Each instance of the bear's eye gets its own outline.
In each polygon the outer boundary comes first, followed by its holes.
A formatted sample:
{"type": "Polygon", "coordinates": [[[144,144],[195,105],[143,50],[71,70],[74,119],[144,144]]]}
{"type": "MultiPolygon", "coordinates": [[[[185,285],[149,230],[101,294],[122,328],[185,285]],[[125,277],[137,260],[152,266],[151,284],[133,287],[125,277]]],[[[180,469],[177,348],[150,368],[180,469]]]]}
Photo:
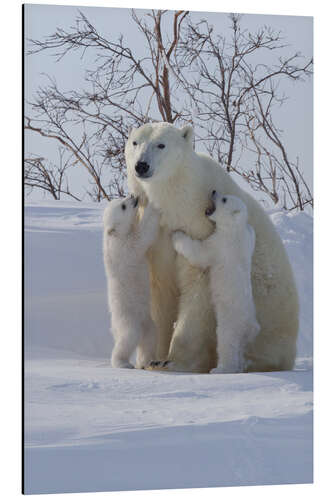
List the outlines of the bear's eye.
{"type": "Polygon", "coordinates": [[[125,210],[126,208],[126,206],[124,202],[121,206],[122,210],[125,210]]]}
{"type": "Polygon", "coordinates": [[[158,144],[158,148],[160,149],[164,149],[165,147],[165,145],[163,144],[158,144]]]}
{"type": "Polygon", "coordinates": [[[222,200],[223,203],[226,203],[227,202],[227,198],[225,197],[223,197],[222,200]]]}
{"type": "Polygon", "coordinates": [[[135,142],[134,140],[132,144],[134,145],[132,146],[134,146],[138,145],[137,144],[136,140],[135,142]]]}

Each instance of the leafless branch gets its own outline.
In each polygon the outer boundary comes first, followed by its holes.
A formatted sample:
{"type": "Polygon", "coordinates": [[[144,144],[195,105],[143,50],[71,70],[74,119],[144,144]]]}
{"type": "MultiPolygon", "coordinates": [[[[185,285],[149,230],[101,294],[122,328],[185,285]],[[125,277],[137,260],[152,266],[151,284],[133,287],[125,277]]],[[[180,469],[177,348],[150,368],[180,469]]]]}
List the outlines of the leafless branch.
{"type": "Polygon", "coordinates": [[[231,23],[229,36],[219,33],[205,21],[194,24],[188,18],[185,32],[179,42],[178,59],[182,68],[191,64],[194,69],[192,78],[188,78],[183,70],[179,71],[179,78],[196,109],[196,126],[202,130],[201,140],[205,143],[209,153],[225,165],[227,171],[239,174],[256,190],[262,190],[275,204],[279,203],[282,193],[287,201],[286,208],[296,207],[302,211],[307,204],[312,204],[312,195],[304,177],[289,158],[282,137],[282,133],[274,123],[274,107],[284,104],[286,97],[279,93],[279,84],[282,78],[299,81],[312,75],[312,59],[304,62],[301,54],[280,55],[281,49],[285,54],[287,47],[281,34],[268,27],[262,27],[255,34],[241,28],[241,16],[232,13],[229,17],[231,23]],[[250,153],[256,156],[255,169],[234,160],[234,154],[250,153]],[[253,53],[262,60],[261,64],[254,64],[253,53]],[[281,191],[284,183],[288,183],[288,190],[281,191]],[[270,55],[268,60],[265,54],[268,50],[270,55]]]}
{"type": "Polygon", "coordinates": [[[49,162],[44,158],[31,155],[25,158],[24,165],[24,185],[31,191],[36,188],[50,193],[55,200],[59,200],[62,193],[78,201],[81,201],[80,198],[72,193],[69,187],[69,183],[67,173],[68,169],[74,166],[75,162],[69,157],[65,158],[65,148],[58,148],[59,160],[58,164],[53,164],[49,162]]]}
{"type": "Polygon", "coordinates": [[[30,40],[30,55],[42,52],[49,53],[58,61],[72,52],[78,52],[83,59],[89,51],[95,56],[94,66],[86,71],[84,90],[62,91],[54,79],[48,78],[47,85],[39,89],[29,107],[25,124],[26,129],[47,139],[54,139],[71,154],[77,163],[88,172],[90,181],[89,196],[96,201],[126,195],[126,176],[124,149],[129,130],[147,122],[164,121],[177,124],[192,123],[196,130],[196,143],[202,143],[209,154],[216,158],[228,172],[234,172],[246,180],[253,189],[265,193],[274,204],[280,204],[286,208],[303,210],[307,206],[313,206],[312,194],[298,163],[290,158],[283,140],[283,132],[276,127],[275,108],[284,104],[286,97],[278,88],[283,79],[300,82],[312,75],[312,60],[306,60],[297,52],[291,51],[281,33],[265,26],[252,33],[242,27],[242,15],[229,14],[230,27],[224,34],[204,20],[194,24],[188,11],[153,10],[144,15],[131,10],[131,21],[145,45],[145,57],[139,57],[123,36],[106,39],[80,10],[74,24],[70,29],[59,28],[43,40],[30,40]],[[245,157],[252,159],[244,162],[245,157]]]}

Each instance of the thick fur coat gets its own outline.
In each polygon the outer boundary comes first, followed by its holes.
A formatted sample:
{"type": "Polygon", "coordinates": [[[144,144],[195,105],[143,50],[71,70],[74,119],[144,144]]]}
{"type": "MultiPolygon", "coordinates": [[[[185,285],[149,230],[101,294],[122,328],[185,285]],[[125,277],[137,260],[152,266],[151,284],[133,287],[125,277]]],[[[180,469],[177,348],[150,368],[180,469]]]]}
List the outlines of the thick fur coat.
{"type": "Polygon", "coordinates": [[[151,206],[147,206],[139,224],[136,224],[138,199],[133,197],[129,197],[125,199],[117,199],[110,202],[104,212],[104,260],[108,289],[108,300],[112,323],[112,332],[115,342],[111,358],[112,366],[119,368],[134,368],[129,359],[137,348],[136,368],[144,368],[156,355],[157,336],[155,326],[151,318],[150,307],[151,300],[148,261],[146,255],[147,250],[153,243],[158,232],[158,214],[151,206]]]}
{"type": "Polygon", "coordinates": [[[213,224],[205,215],[209,195],[214,189],[224,195],[235,195],[247,205],[249,223],[256,233],[256,243],[252,261],[252,286],[260,332],[246,350],[245,355],[250,371],[290,370],[295,361],[298,326],[298,298],[292,270],[283,245],[271,221],[259,204],[247,193],[240,188],[218,163],[205,154],[197,154],[192,147],[192,129],[189,125],[180,129],[166,123],[154,123],[132,130],[125,149],[129,186],[132,192],[153,204],[161,213],[159,234],[149,253],[151,281],[152,312],[158,331],[159,340],[157,354],[159,360],[168,361],[164,369],[199,372],[208,372],[217,366],[216,321],[210,294],[208,274],[198,267],[191,264],[174,250],[171,237],[173,231],[181,230],[194,239],[206,239],[214,230],[213,224]]]}
{"type": "Polygon", "coordinates": [[[252,257],[255,246],[255,233],[253,229],[247,222],[247,207],[239,198],[232,196],[223,196],[213,190],[212,197],[212,206],[206,210],[207,217],[215,223],[215,231],[205,240],[194,240],[182,232],[178,231],[173,234],[172,238],[176,251],[184,256],[192,265],[208,269],[211,297],[215,312],[217,323],[216,327],[218,366],[211,371],[215,373],[238,373],[247,370],[247,364],[244,357],[246,346],[254,340],[260,329],[256,319],[256,314],[252,291],[251,274],[252,257]]]}

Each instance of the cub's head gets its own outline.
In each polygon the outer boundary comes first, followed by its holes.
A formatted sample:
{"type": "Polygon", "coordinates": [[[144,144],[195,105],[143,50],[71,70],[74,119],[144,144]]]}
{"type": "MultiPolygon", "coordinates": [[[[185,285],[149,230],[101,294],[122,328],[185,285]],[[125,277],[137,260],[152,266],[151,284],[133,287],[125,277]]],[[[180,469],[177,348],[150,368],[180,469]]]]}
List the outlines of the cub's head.
{"type": "Polygon", "coordinates": [[[129,177],[134,177],[138,183],[150,183],[156,180],[164,180],[172,177],[179,167],[183,164],[185,156],[192,150],[192,142],[193,130],[191,126],[186,126],[179,129],[168,123],[162,122],[160,123],[145,124],[137,129],[132,129],[125,148],[125,156],[129,177]]]}
{"type": "Polygon", "coordinates": [[[248,215],[246,204],[239,198],[231,195],[223,195],[214,190],[211,194],[210,199],[210,204],[205,213],[208,218],[216,223],[217,227],[228,224],[235,225],[246,224],[248,215]]]}
{"type": "Polygon", "coordinates": [[[130,231],[136,217],[139,198],[131,195],[126,198],[116,199],[112,200],[105,209],[103,219],[105,232],[110,236],[114,235],[119,237],[126,236],[130,231]]]}

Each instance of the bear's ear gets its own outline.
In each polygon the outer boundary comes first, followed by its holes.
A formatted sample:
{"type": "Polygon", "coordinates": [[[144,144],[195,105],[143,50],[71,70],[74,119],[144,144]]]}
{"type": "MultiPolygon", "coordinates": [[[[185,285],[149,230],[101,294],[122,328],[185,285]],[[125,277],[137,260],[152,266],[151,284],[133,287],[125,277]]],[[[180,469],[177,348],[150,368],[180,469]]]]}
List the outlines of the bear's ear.
{"type": "Polygon", "coordinates": [[[193,135],[193,129],[191,125],[187,125],[183,127],[180,130],[181,133],[183,138],[189,143],[193,142],[192,141],[193,135]]]}

